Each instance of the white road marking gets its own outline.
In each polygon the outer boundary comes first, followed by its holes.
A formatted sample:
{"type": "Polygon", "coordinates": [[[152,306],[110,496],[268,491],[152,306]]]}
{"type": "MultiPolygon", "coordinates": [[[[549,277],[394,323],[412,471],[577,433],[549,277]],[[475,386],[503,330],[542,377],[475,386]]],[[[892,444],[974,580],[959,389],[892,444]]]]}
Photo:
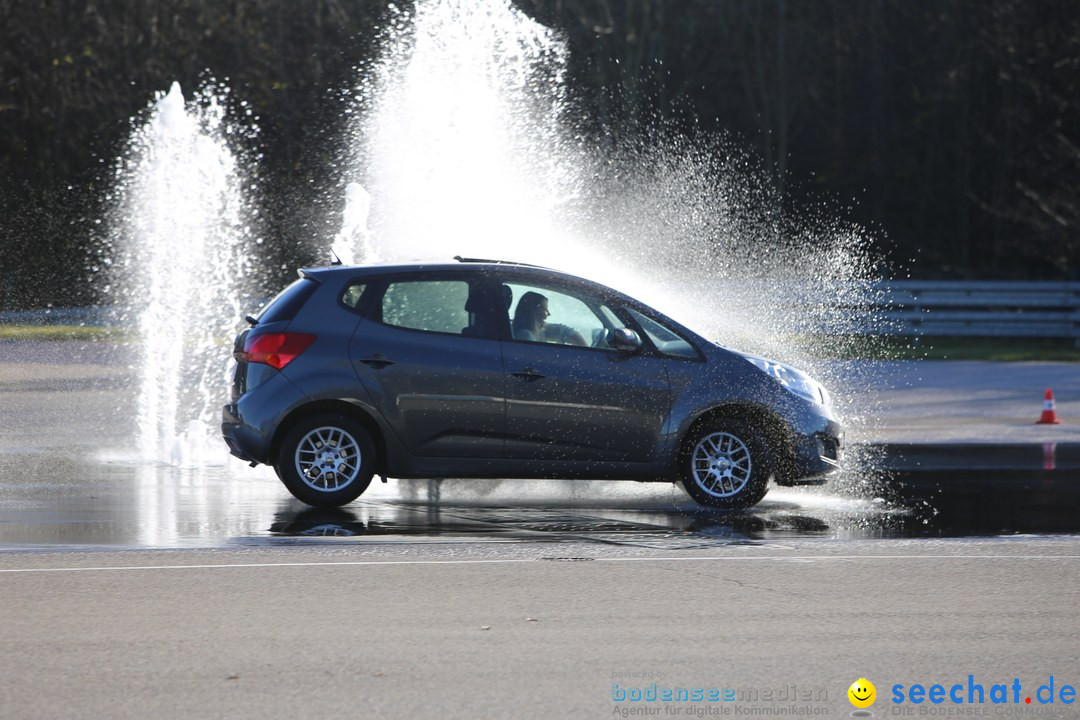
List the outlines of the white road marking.
{"type": "Polygon", "coordinates": [[[105,566],[38,568],[0,568],[0,574],[86,572],[143,571],[209,569],[253,569],[276,568],[384,566],[515,564],[533,563],[544,560],[561,561],[586,561],[615,563],[632,562],[758,562],[769,561],[806,562],[843,560],[848,561],[929,560],[1001,560],[1024,561],[1047,560],[1080,560],[1080,555],[856,555],[824,556],[762,556],[748,557],[724,556],[702,557],[644,557],[622,558],[557,557],[512,559],[434,560],[394,560],[299,562],[235,563],[131,566],[105,566]]]}

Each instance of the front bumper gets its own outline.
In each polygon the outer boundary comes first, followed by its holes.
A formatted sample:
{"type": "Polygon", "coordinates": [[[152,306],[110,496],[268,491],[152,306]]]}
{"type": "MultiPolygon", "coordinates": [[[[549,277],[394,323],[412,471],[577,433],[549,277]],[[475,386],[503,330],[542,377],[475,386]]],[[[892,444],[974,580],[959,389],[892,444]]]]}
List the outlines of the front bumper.
{"type": "Polygon", "coordinates": [[[843,436],[842,428],[836,421],[823,419],[824,423],[821,427],[809,433],[796,435],[792,440],[789,461],[776,476],[777,484],[785,486],[808,485],[822,485],[841,468],[843,436]]]}

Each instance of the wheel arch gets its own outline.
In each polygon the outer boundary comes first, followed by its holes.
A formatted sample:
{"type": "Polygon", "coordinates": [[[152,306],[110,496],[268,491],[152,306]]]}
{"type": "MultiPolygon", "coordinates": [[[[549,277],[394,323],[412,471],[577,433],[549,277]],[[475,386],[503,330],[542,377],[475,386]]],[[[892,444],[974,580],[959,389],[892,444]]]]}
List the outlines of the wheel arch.
{"type": "Polygon", "coordinates": [[[324,399],[305,404],[292,410],[281,420],[276,429],[270,445],[270,458],[277,458],[282,439],[289,429],[298,422],[315,415],[330,413],[339,413],[360,423],[370,433],[376,452],[375,474],[385,474],[388,451],[384,434],[372,415],[359,406],[343,400],[331,399],[324,399]]]}
{"type": "Polygon", "coordinates": [[[694,435],[702,425],[715,421],[732,419],[746,422],[762,432],[772,452],[775,465],[774,476],[780,482],[793,473],[793,444],[792,435],[787,423],[773,411],[766,407],[746,402],[731,402],[711,407],[698,414],[686,427],[679,437],[676,448],[676,464],[680,463],[690,449],[689,444],[694,435]]]}

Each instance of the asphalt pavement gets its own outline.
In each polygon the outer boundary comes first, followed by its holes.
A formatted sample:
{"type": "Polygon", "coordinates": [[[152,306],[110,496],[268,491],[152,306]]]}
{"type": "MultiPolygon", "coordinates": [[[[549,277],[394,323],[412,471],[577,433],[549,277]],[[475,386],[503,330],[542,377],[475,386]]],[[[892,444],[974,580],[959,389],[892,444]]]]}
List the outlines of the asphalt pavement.
{"type": "Polygon", "coordinates": [[[1080,684],[1080,629],[1074,612],[1080,595],[1080,554],[1074,539],[1018,541],[796,542],[679,553],[572,545],[319,547],[233,552],[219,551],[0,554],[0,713],[15,718],[276,717],[433,718],[602,718],[651,707],[661,716],[757,715],[845,717],[853,711],[845,690],[860,677],[876,684],[879,698],[871,709],[877,717],[927,710],[997,714],[1039,710],[1038,717],[1077,717],[1076,705],[1024,703],[1051,680],[1057,690],[1080,684]],[[891,703],[891,687],[967,685],[969,676],[989,693],[993,685],[1021,683],[1019,704],[891,703]],[[658,688],[731,690],[730,700],[633,702],[619,694],[648,693],[655,682],[658,688]]]}
{"type": "MultiPolygon", "coordinates": [[[[133,370],[124,356],[97,346],[0,344],[0,718],[198,717],[551,718],[572,717],[851,716],[847,687],[862,677],[877,685],[874,716],[1078,717],[1066,687],[1080,687],[1080,546],[1075,535],[1075,474],[1058,469],[1014,476],[967,470],[955,476],[967,493],[953,511],[937,503],[897,505],[854,482],[854,490],[772,492],[757,509],[729,514],[696,510],[676,488],[625,483],[513,483],[377,486],[353,507],[331,514],[310,513],[291,502],[271,475],[236,463],[185,469],[131,461],[133,370]],[[1007,515],[953,533],[940,523],[942,514],[970,512],[979,499],[1007,515]],[[944,702],[918,701],[916,686],[960,689],[944,702]],[[1025,514],[1063,518],[1064,525],[1031,525],[1025,514]],[[1039,493],[1017,480],[1034,477],[1043,505],[1024,505],[1039,493]]],[[[1001,446],[1068,448],[1079,439],[1080,377],[1077,365],[931,362],[838,364],[827,371],[855,443],[875,447],[965,447],[966,457],[988,457],[1001,446]],[[1055,390],[1060,425],[1036,425],[1047,386],[1055,390]]]]}
{"type": "Polygon", "coordinates": [[[853,361],[835,366],[836,384],[834,390],[845,414],[851,418],[852,433],[859,442],[941,444],[1080,443],[1080,364],[1056,362],[921,361],[853,361]],[[1052,390],[1059,425],[1040,424],[1046,390],[1052,390]]]}

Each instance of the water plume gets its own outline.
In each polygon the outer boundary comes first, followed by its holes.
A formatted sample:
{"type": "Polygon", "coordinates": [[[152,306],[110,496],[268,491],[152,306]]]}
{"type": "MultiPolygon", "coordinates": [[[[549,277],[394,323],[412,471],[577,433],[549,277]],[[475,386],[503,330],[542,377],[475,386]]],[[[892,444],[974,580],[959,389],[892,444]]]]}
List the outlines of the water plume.
{"type": "Polygon", "coordinates": [[[366,261],[453,256],[506,257],[534,261],[551,256],[536,249],[550,247],[550,237],[560,233],[561,208],[578,193],[577,162],[568,156],[561,120],[565,107],[566,47],[554,32],[536,23],[506,1],[445,0],[418,3],[413,17],[403,15],[385,31],[383,57],[357,87],[356,100],[361,109],[345,140],[352,179],[371,193],[371,245],[360,256],[366,261]]]}
{"type": "Polygon", "coordinates": [[[169,91],[158,95],[144,116],[136,119],[127,150],[116,169],[116,204],[112,245],[120,260],[116,267],[129,322],[137,335],[138,382],[136,454],[139,460],[194,466],[225,460],[217,428],[228,391],[231,342],[243,311],[244,283],[252,262],[254,197],[230,140],[243,133],[227,119],[220,88],[206,87],[187,103],[178,84],[174,82],[169,91]]]}

